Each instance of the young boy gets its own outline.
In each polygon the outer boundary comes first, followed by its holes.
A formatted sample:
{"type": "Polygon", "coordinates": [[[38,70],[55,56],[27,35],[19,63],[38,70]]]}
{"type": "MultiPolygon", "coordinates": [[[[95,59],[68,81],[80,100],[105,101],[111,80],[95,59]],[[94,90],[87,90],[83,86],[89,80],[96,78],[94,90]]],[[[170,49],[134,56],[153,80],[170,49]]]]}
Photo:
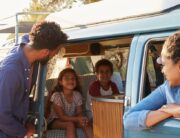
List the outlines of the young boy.
{"type": "Polygon", "coordinates": [[[113,72],[113,65],[109,60],[105,59],[100,59],[95,65],[95,69],[97,80],[92,83],[89,88],[88,96],[87,97],[87,101],[86,105],[87,115],[90,120],[92,119],[91,104],[91,97],[106,96],[114,95],[119,93],[118,89],[115,83],[111,81],[111,79],[113,72]]]}
{"type": "Polygon", "coordinates": [[[95,68],[97,80],[92,83],[89,88],[89,92],[90,96],[96,97],[97,96],[106,96],[116,94],[120,93],[118,91],[118,89],[115,83],[111,81],[111,79],[113,72],[113,66],[111,62],[109,60],[105,59],[103,59],[99,60],[95,65],[95,68]]]}

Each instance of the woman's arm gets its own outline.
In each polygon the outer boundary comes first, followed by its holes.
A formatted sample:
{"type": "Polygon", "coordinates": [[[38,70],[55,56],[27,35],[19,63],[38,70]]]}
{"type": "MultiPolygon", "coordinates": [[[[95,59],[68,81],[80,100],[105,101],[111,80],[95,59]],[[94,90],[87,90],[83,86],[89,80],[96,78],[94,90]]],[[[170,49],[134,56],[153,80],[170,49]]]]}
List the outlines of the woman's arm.
{"type": "Polygon", "coordinates": [[[163,91],[164,91],[164,85],[163,85],[159,87],[148,96],[141,101],[131,109],[127,112],[124,115],[124,126],[126,129],[137,130],[141,130],[146,129],[151,126],[152,126],[161,121],[169,117],[169,115],[166,116],[162,111],[162,113],[158,111],[162,106],[162,105],[166,104],[166,97],[163,91]],[[158,119],[157,117],[158,115],[158,119]]]}
{"type": "Polygon", "coordinates": [[[180,118],[180,104],[168,104],[166,105],[161,107],[159,110],[166,113],[171,114],[172,114],[172,116],[176,118],[180,118]]]}
{"type": "Polygon", "coordinates": [[[146,122],[146,126],[149,127],[150,127],[158,123],[163,120],[173,116],[173,117],[178,118],[180,118],[180,104],[168,104],[163,106],[158,110],[149,112],[148,116],[147,114],[146,122]]]}
{"type": "Polygon", "coordinates": [[[180,118],[180,104],[169,104],[165,106],[161,106],[163,107],[158,110],[152,111],[150,111],[147,115],[146,122],[146,126],[149,127],[150,127],[157,124],[158,123],[168,118],[174,116],[172,117],[180,118]]]}
{"type": "Polygon", "coordinates": [[[159,110],[155,110],[157,111],[150,111],[147,115],[146,121],[146,125],[148,128],[166,119],[172,116],[171,114],[163,112],[159,110]]]}

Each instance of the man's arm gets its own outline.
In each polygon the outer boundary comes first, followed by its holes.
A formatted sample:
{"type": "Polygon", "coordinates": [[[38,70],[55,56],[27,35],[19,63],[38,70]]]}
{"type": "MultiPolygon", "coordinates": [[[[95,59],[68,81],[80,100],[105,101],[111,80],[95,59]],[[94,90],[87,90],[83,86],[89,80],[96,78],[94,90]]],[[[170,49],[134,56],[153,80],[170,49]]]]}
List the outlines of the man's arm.
{"type": "Polygon", "coordinates": [[[0,73],[0,130],[7,134],[11,136],[15,136],[24,137],[25,133],[26,135],[26,130],[24,126],[17,120],[13,114],[13,104],[15,104],[16,103],[15,98],[16,94],[18,94],[18,89],[20,85],[20,79],[18,75],[18,72],[14,72],[16,71],[12,69],[8,69],[4,70],[1,70],[0,73]]]}

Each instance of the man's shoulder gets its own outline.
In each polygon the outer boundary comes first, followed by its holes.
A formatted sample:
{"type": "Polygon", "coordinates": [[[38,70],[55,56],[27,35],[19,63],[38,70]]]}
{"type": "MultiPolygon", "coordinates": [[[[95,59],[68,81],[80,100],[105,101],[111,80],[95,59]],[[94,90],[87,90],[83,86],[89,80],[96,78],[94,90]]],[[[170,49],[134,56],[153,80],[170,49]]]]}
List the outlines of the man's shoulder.
{"type": "Polygon", "coordinates": [[[10,64],[3,67],[0,67],[0,76],[4,75],[2,76],[6,75],[4,76],[10,76],[10,74],[13,78],[13,76],[17,76],[21,73],[19,73],[19,69],[16,67],[19,67],[13,64],[10,64]]]}
{"type": "Polygon", "coordinates": [[[0,64],[0,74],[5,74],[3,73],[8,74],[12,74],[16,73],[17,76],[21,70],[21,64],[20,66],[21,63],[18,59],[18,57],[13,55],[9,55],[11,56],[6,56],[8,57],[4,59],[0,64]]]}
{"type": "Polygon", "coordinates": [[[9,70],[13,69],[16,69],[20,67],[21,59],[20,60],[21,56],[21,53],[17,51],[14,49],[12,50],[10,50],[12,51],[8,53],[6,57],[2,60],[0,64],[0,68],[1,70],[6,69],[11,69],[9,70]]]}
{"type": "Polygon", "coordinates": [[[20,66],[20,62],[16,59],[8,60],[9,59],[2,61],[2,63],[0,65],[0,71],[6,71],[4,70],[8,71],[12,71],[10,70],[16,71],[14,70],[19,70],[20,66]]]}

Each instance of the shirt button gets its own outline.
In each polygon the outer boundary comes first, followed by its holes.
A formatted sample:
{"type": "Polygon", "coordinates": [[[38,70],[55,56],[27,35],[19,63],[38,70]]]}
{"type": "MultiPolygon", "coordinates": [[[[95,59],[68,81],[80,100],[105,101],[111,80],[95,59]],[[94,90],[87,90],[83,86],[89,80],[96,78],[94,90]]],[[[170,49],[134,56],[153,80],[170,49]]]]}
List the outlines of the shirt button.
{"type": "Polygon", "coordinates": [[[30,71],[30,69],[27,70],[30,71]]]}
{"type": "Polygon", "coordinates": [[[29,80],[29,77],[27,77],[27,80],[29,80]]]}
{"type": "Polygon", "coordinates": [[[28,89],[24,90],[27,92],[28,92],[28,89]]]}
{"type": "Polygon", "coordinates": [[[24,70],[27,71],[27,69],[24,70]]]}

